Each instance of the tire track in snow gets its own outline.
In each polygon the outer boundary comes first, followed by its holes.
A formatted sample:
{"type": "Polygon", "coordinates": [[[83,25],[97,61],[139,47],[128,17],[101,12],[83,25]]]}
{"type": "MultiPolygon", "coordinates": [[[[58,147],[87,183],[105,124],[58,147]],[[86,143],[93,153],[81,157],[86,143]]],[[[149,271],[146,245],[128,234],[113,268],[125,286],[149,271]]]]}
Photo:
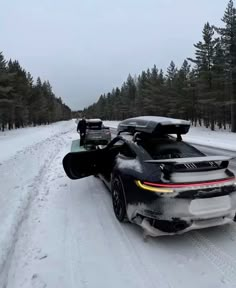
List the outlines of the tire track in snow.
{"type": "MultiPolygon", "coordinates": [[[[67,223],[66,211],[67,206],[62,205],[65,201],[68,191],[69,184],[69,180],[64,173],[61,163],[63,157],[69,148],[63,141],[61,146],[58,151],[55,156],[45,170],[45,173],[38,188],[38,193],[31,205],[29,211],[29,216],[23,224],[20,230],[17,243],[14,251],[9,271],[8,282],[8,287],[30,287],[71,287],[64,284],[64,276],[67,266],[67,261],[57,262],[58,266],[56,271],[53,270],[54,265],[47,264],[57,258],[58,253],[55,254],[55,249],[59,250],[62,259],[65,259],[66,251],[65,243],[67,223]],[[57,223],[61,223],[62,233],[58,232],[57,227],[57,223]],[[46,236],[47,242],[44,241],[46,236]],[[50,224],[50,228],[46,225],[50,224]],[[51,283],[52,278],[54,283],[51,283]],[[54,214],[55,211],[59,213],[54,214]]],[[[70,137],[63,137],[66,141],[70,137]]]]}
{"type": "Polygon", "coordinates": [[[207,237],[203,236],[201,232],[194,231],[187,234],[186,235],[192,242],[200,251],[212,264],[214,264],[227,281],[235,285],[236,285],[236,260],[229,255],[225,253],[220,249],[213,244],[207,237]]]}
{"type": "MultiPolygon", "coordinates": [[[[103,198],[96,191],[92,193],[96,199],[96,203],[99,203],[97,210],[99,211],[102,209],[107,215],[106,219],[114,228],[113,230],[118,232],[120,236],[120,243],[125,251],[125,255],[127,253],[129,260],[132,259],[131,264],[136,271],[136,275],[138,275],[143,283],[140,287],[145,287],[149,282],[150,287],[154,287],[171,288],[172,286],[167,279],[160,271],[159,267],[155,270],[155,274],[151,273],[149,268],[142,258],[140,253],[137,249],[136,245],[133,240],[131,240],[125,228],[129,229],[132,227],[127,227],[131,223],[123,223],[127,226],[122,228],[122,224],[118,222],[115,217],[114,213],[112,209],[112,205],[111,196],[106,188],[101,187],[104,192],[103,198]],[[103,206],[105,201],[105,207],[103,206]]],[[[140,231],[140,239],[137,240],[141,242],[142,246],[143,244],[142,235],[141,230],[140,231]]],[[[107,230],[107,226],[104,229],[105,233],[107,230]]],[[[105,184],[99,183],[101,186],[105,184]]],[[[93,190],[91,186],[91,192],[93,190]]],[[[134,227],[138,229],[140,227],[134,227]]]]}
{"type": "MultiPolygon", "coordinates": [[[[87,286],[87,280],[83,269],[83,265],[81,259],[81,250],[80,246],[81,240],[79,233],[75,233],[74,227],[72,223],[68,223],[67,229],[66,230],[66,234],[68,230],[68,238],[67,238],[69,241],[66,240],[66,250],[68,254],[69,266],[69,270],[70,280],[69,278],[70,286],[68,287],[75,288],[80,287],[75,274],[80,274],[80,283],[82,288],[86,288],[87,286]],[[77,269],[74,268],[77,267],[77,269]]],[[[74,201],[71,191],[71,181],[70,184],[68,194],[68,199],[67,203],[73,203],[74,201]]],[[[66,214],[67,216],[67,222],[68,220],[73,218],[70,216],[70,211],[68,207],[66,214]]],[[[79,206],[78,209],[80,208],[79,206]]]]}
{"type": "MultiPolygon", "coordinates": [[[[130,260],[130,254],[127,248],[120,239],[119,233],[108,225],[106,228],[102,222],[106,223],[108,218],[105,210],[103,209],[104,205],[100,205],[100,199],[99,200],[92,194],[95,193],[99,196],[101,196],[99,192],[94,186],[96,180],[92,177],[86,179],[87,188],[82,191],[79,191],[79,184],[78,186],[77,197],[70,199],[71,203],[74,203],[78,202],[76,215],[72,215],[71,219],[77,216],[79,221],[74,228],[76,227],[76,233],[72,228],[69,245],[70,250],[69,257],[72,257],[72,263],[69,264],[71,273],[70,278],[71,287],[77,287],[76,284],[81,283],[82,287],[94,287],[93,280],[90,279],[94,276],[94,267],[98,265],[100,266],[96,268],[96,283],[97,287],[106,287],[110,286],[115,287],[143,287],[147,285],[142,279],[133,267],[132,258],[130,260]],[[92,260],[91,273],[88,273],[88,264],[92,260]],[[95,253],[91,256],[93,249],[95,253]],[[82,222],[86,219],[86,223],[82,222]],[[136,278],[132,278],[134,274],[136,278]]],[[[85,182],[82,179],[80,183],[85,182]]]]}
{"type": "Polygon", "coordinates": [[[229,225],[221,226],[222,231],[227,234],[228,234],[230,238],[232,241],[236,241],[236,223],[232,223],[229,225]]]}
{"type": "MultiPolygon", "coordinates": [[[[22,148],[23,149],[17,150],[15,152],[15,154],[14,154],[5,160],[1,161],[0,166],[5,165],[10,161],[12,161],[16,160],[18,156],[23,155],[27,153],[33,153],[31,152],[38,148],[46,142],[50,141],[54,138],[59,137],[72,132],[73,130],[74,132],[74,128],[66,128],[66,130],[65,131],[57,132],[46,138],[44,140],[38,141],[34,143],[22,148]]],[[[24,129],[26,128],[21,128],[24,129]]]]}
{"type": "MultiPolygon", "coordinates": [[[[102,229],[102,233],[103,233],[110,249],[111,253],[116,254],[114,255],[117,259],[117,251],[119,251],[119,261],[123,263],[123,266],[118,267],[123,277],[128,273],[130,274],[130,272],[140,279],[136,285],[143,287],[150,283],[150,279],[146,276],[149,274],[144,273],[142,264],[137,254],[133,254],[133,249],[128,245],[127,240],[124,236],[124,232],[119,229],[117,230],[119,223],[113,223],[110,213],[104,205],[104,201],[101,201],[101,196],[97,188],[94,192],[94,183],[89,183],[91,193],[93,198],[93,202],[99,204],[96,207],[96,213],[99,220],[99,223],[102,229]],[[115,249],[113,248],[114,244],[110,238],[110,231],[111,230],[107,229],[111,224],[114,229],[111,229],[117,234],[115,245],[115,249]],[[109,221],[108,227],[105,227],[105,225],[109,221]],[[130,253],[132,253],[132,258],[130,254],[130,253]]],[[[107,202],[104,198],[109,198],[105,194],[102,198],[104,200],[107,202]]],[[[109,203],[110,207],[113,204],[109,203]]],[[[155,287],[153,284],[151,287],[155,287]]],[[[100,182],[98,188],[101,184],[100,182]]]]}
{"type": "MultiPolygon", "coordinates": [[[[50,166],[65,142],[61,135],[69,132],[60,133],[32,146],[26,148],[23,154],[30,153],[35,148],[36,152],[40,146],[44,145],[48,146],[52,142],[57,144],[56,146],[50,147],[50,151],[52,150],[49,157],[45,160],[38,173],[33,179],[31,184],[29,185],[28,181],[22,185],[22,182],[20,187],[26,187],[27,192],[25,196],[28,198],[23,199],[23,206],[18,209],[15,213],[16,213],[14,221],[11,226],[11,231],[9,232],[11,236],[10,238],[7,237],[6,241],[9,242],[5,245],[0,245],[5,248],[5,254],[1,256],[0,263],[0,287],[7,287],[7,281],[9,268],[11,264],[11,260],[14,253],[15,246],[18,240],[18,236],[20,232],[23,222],[27,219],[30,208],[32,203],[37,196],[39,191],[44,184],[44,179],[48,169],[50,166]]],[[[4,163],[4,165],[8,162],[14,160],[11,159],[4,163]]],[[[17,159],[17,156],[14,157],[17,159]]],[[[21,154],[22,152],[18,153],[21,154]]]]}

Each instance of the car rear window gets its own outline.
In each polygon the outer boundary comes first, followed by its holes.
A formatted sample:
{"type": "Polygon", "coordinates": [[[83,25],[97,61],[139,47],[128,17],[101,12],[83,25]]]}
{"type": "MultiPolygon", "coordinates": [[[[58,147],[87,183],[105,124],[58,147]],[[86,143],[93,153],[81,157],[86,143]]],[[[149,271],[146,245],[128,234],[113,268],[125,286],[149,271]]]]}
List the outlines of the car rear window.
{"type": "Polygon", "coordinates": [[[181,158],[190,157],[199,157],[205,155],[195,148],[181,141],[176,141],[176,139],[166,138],[149,138],[151,139],[146,139],[139,142],[138,145],[140,145],[152,158],[156,160],[161,159],[181,158]]]}
{"type": "Polygon", "coordinates": [[[87,122],[87,129],[96,130],[101,130],[102,128],[102,122],[87,122]]]}

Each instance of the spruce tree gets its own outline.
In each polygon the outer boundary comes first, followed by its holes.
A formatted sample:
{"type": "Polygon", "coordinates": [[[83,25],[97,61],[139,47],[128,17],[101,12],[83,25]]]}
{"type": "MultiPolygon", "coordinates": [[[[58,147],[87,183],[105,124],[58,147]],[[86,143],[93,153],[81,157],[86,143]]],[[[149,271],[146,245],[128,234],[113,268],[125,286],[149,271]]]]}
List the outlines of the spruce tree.
{"type": "Polygon", "coordinates": [[[222,20],[225,26],[226,27],[220,28],[215,28],[220,35],[222,40],[222,45],[224,50],[226,69],[226,84],[230,93],[231,109],[231,131],[236,133],[236,10],[234,4],[232,0],[230,0],[225,11],[224,15],[222,20]]]}

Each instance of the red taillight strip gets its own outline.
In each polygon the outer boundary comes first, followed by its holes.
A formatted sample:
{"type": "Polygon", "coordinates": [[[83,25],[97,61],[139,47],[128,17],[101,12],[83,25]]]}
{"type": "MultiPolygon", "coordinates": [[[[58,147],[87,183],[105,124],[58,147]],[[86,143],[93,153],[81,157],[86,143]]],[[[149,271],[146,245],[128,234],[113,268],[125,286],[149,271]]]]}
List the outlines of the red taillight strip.
{"type": "Polygon", "coordinates": [[[143,182],[143,184],[157,187],[174,188],[192,187],[198,186],[213,185],[227,182],[234,181],[235,181],[235,177],[231,177],[233,178],[229,178],[215,181],[203,182],[198,183],[180,184],[167,184],[159,183],[143,182]]]}

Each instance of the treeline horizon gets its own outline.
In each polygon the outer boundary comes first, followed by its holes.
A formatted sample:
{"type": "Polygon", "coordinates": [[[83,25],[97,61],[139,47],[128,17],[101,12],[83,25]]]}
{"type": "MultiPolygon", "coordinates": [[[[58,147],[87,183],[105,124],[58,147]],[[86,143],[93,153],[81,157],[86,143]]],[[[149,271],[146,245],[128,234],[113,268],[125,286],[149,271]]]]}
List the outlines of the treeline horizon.
{"type": "Polygon", "coordinates": [[[56,97],[52,90],[52,87],[49,81],[42,81],[39,76],[35,81],[30,73],[23,69],[17,60],[12,60],[6,61],[1,51],[0,54],[0,130],[3,131],[6,129],[12,130],[11,129],[52,123],[58,121],[71,119],[71,109],[64,103],[60,97],[56,97]]]}
{"type": "Polygon", "coordinates": [[[195,49],[195,58],[186,58],[179,69],[172,60],[165,74],[162,69],[158,69],[155,65],[150,69],[141,72],[141,74],[133,77],[129,75],[126,81],[119,87],[113,88],[111,92],[101,95],[98,101],[83,110],[83,114],[91,118],[98,117],[109,120],[122,120],[126,118],[142,115],[151,115],[181,118],[189,120],[195,125],[204,126],[214,131],[216,127],[226,129],[228,125],[232,132],[236,132],[236,11],[233,0],[230,0],[222,17],[222,27],[217,27],[207,22],[203,27],[202,38],[198,43],[194,44],[195,49]]]}

